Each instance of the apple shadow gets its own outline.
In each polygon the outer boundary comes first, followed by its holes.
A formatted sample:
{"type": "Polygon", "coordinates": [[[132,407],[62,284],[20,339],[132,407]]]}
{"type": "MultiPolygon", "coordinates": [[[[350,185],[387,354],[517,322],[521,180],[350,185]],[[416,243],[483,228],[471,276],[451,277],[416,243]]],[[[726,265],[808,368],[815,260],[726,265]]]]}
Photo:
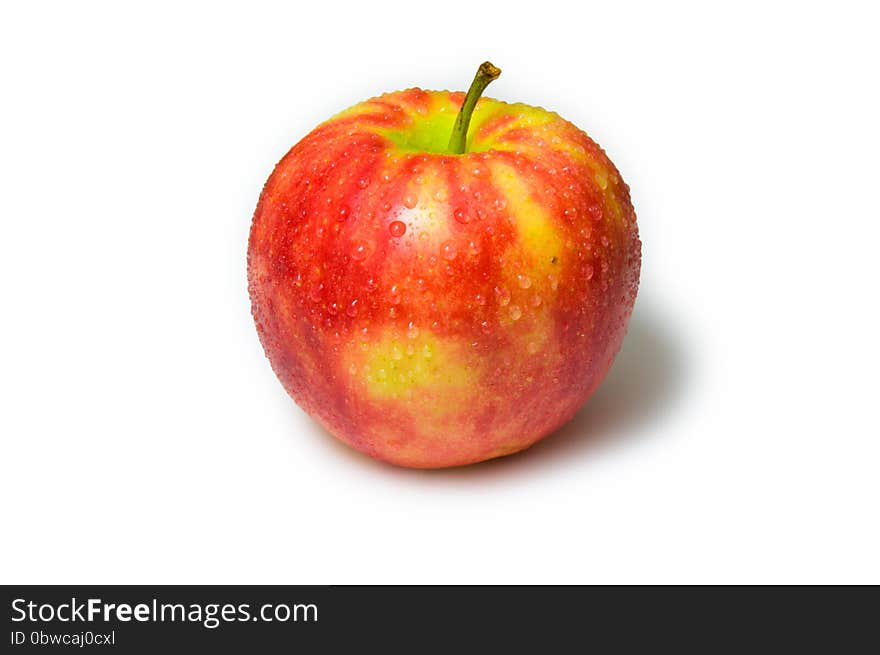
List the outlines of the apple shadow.
{"type": "Polygon", "coordinates": [[[407,469],[372,460],[343,445],[327,433],[327,438],[361,464],[404,476],[415,476],[425,482],[440,479],[458,481],[534,474],[541,469],[572,465],[599,453],[603,450],[625,444],[635,438],[649,436],[650,432],[675,406],[682,395],[689,376],[685,354],[673,326],[649,305],[638,304],[633,314],[623,345],[606,378],[594,394],[570,421],[532,447],[516,454],[466,466],[432,470],[407,469]]]}

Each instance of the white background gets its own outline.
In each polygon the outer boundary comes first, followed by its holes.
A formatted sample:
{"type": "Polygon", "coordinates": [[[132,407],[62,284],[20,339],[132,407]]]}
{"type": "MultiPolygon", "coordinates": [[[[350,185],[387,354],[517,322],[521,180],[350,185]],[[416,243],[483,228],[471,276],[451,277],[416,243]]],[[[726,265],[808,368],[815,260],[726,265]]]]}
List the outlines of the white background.
{"type": "Polygon", "coordinates": [[[0,15],[0,181],[0,272],[4,313],[0,346],[0,526],[0,582],[14,583],[880,582],[877,269],[878,209],[878,22],[868,3],[737,3],[725,11],[702,3],[542,3],[241,3],[237,10],[218,3],[106,3],[6,4],[0,15]],[[420,473],[376,463],[333,441],[286,396],[263,356],[249,312],[245,275],[246,238],[260,188],[278,158],[317,123],[363,98],[407,86],[465,89],[478,63],[489,58],[505,71],[487,95],[556,109],[601,142],[632,188],[645,249],[641,289],[629,336],[609,378],[571,425],[523,455],[458,470],[420,473]]]}

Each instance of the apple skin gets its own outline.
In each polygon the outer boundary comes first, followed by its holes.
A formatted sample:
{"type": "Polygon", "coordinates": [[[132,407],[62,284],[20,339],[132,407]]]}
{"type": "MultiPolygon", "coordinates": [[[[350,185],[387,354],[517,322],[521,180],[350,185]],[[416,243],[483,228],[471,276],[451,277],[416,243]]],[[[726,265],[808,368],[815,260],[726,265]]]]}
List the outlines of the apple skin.
{"type": "Polygon", "coordinates": [[[406,467],[435,468],[462,465],[510,454],[530,446],[570,420],[602,381],[622,343],[637,292],[642,249],[627,184],[599,146],[574,125],[541,108],[481,98],[473,112],[466,155],[447,154],[447,143],[465,94],[414,88],[367,100],[324,122],[293,147],[277,165],[264,187],[253,219],[248,248],[248,287],[259,336],[273,369],[290,396],[338,439],[375,458],[406,467]]]}

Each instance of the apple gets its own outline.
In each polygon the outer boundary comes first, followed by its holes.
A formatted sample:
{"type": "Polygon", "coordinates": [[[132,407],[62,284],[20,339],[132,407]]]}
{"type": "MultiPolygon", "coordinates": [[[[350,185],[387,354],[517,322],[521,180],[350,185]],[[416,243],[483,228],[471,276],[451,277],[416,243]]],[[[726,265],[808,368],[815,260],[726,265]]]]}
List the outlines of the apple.
{"type": "Polygon", "coordinates": [[[641,261],[641,245],[628,187],[602,149],[575,125],[542,108],[480,97],[485,88],[501,71],[488,62],[481,65],[468,93],[411,89],[382,95],[351,107],[315,128],[285,155],[266,182],[253,218],[248,247],[248,281],[253,315],[265,353],[287,393],[339,440],[375,458],[406,467],[435,468],[468,464],[524,450],[568,421],[600,384],[620,347],[636,297],[641,261]]]}

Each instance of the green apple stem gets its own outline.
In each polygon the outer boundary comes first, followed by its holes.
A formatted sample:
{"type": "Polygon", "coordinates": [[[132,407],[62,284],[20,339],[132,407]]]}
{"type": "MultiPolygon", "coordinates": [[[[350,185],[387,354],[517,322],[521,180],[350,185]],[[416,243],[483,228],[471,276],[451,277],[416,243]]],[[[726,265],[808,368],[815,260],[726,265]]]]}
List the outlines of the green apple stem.
{"type": "Polygon", "coordinates": [[[468,91],[456,120],[448,146],[450,153],[455,154],[464,154],[466,150],[466,143],[468,130],[472,114],[478,100],[485,89],[491,82],[500,76],[501,70],[487,61],[480,65],[468,91]]]}

